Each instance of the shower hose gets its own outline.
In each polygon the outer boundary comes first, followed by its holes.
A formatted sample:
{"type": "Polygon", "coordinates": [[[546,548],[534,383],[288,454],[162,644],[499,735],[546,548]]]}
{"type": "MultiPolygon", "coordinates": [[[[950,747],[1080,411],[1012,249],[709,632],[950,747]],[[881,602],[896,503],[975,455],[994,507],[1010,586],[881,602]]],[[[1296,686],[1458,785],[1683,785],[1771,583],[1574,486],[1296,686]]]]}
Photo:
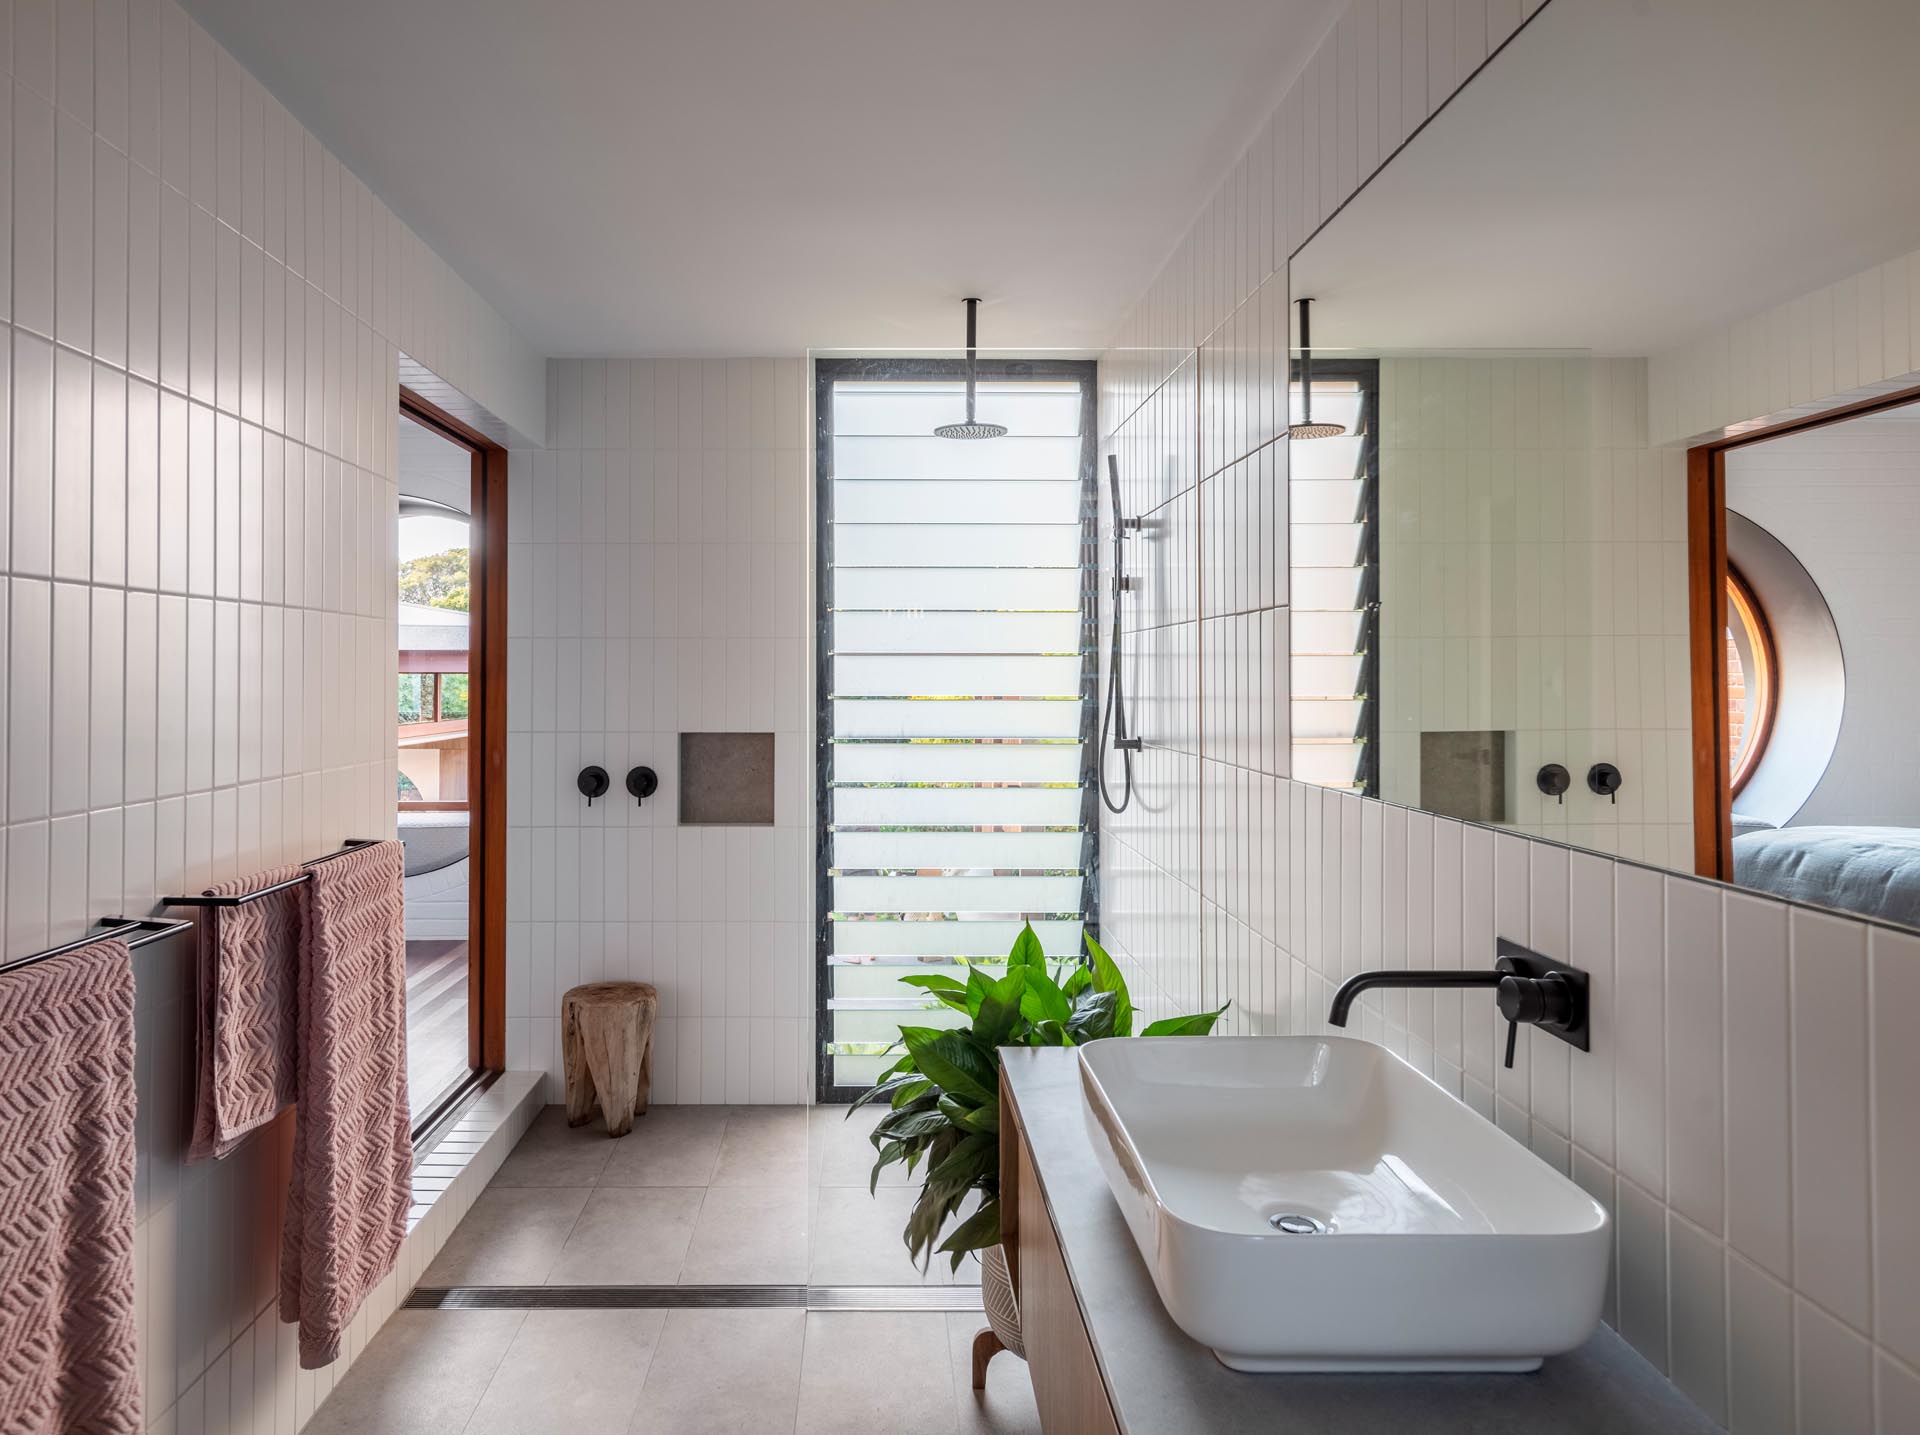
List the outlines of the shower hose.
{"type": "Polygon", "coordinates": [[[1107,697],[1102,720],[1098,787],[1103,804],[1113,813],[1120,814],[1129,806],[1133,792],[1132,753],[1140,747],[1140,739],[1129,737],[1123,691],[1122,636],[1122,595],[1125,589],[1123,536],[1126,526],[1120,512],[1117,458],[1108,454],[1114,528],[1113,547],[1114,575],[1107,697]],[[1117,748],[1122,758],[1123,780],[1119,802],[1114,801],[1107,779],[1107,754],[1117,748]]]}

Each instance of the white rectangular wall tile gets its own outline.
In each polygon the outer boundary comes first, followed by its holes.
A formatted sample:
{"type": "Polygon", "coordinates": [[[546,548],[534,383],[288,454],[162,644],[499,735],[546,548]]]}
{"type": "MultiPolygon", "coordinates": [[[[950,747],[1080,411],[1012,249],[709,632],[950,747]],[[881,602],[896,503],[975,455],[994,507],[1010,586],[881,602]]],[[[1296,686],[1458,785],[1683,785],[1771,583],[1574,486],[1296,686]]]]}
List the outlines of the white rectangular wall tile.
{"type": "MultiPolygon", "coordinates": [[[[400,350],[470,406],[536,443],[544,436],[545,372],[530,347],[348,175],[354,258],[311,273],[286,237],[304,226],[305,163],[341,168],[172,0],[69,0],[24,5],[0,54],[0,205],[6,212],[0,328],[7,503],[0,505],[0,629],[9,639],[0,712],[6,767],[0,866],[7,955],[77,935],[101,915],[151,910],[157,895],[307,856],[350,835],[391,831],[392,578],[381,561],[394,518],[386,472],[400,350]],[[407,252],[405,306],[371,302],[373,233],[407,252]],[[402,309],[420,323],[403,338],[402,309]]],[[[140,952],[138,1278],[147,1421],[155,1428],[271,1428],[276,1406],[287,1430],[333,1379],[295,1381],[292,1358],[259,1359],[286,1328],[253,1321],[270,1289],[283,1136],[261,1138],[221,1166],[186,1168],[190,942],[140,952]]],[[[393,1306],[385,1297],[358,1322],[350,1359],[393,1306]]]]}
{"type": "Polygon", "coordinates": [[[1791,920],[1793,1251],[1796,1289],[1859,1329],[1869,1328],[1871,1287],[1871,1197],[1868,1160],[1869,1031],[1867,997],[1866,929],[1859,923],[1797,910],[1791,920]]]}
{"type": "Polygon", "coordinates": [[[512,451],[509,754],[510,924],[526,923],[527,940],[509,945],[509,994],[526,991],[526,1064],[546,1074],[548,1099],[561,1099],[557,1005],[567,986],[600,977],[649,981],[661,991],[654,1096],[668,1103],[812,1100],[813,885],[802,878],[813,849],[811,764],[811,472],[805,362],[797,359],[559,359],[547,366],[546,449],[512,451]],[[773,731],[776,745],[776,824],[768,830],[678,827],[678,734],[684,730],[773,731]],[[589,809],[574,787],[575,773],[590,762],[607,768],[615,790],[589,809]],[[625,771],[643,763],[659,773],[660,793],[639,808],[623,792],[625,771]]]}

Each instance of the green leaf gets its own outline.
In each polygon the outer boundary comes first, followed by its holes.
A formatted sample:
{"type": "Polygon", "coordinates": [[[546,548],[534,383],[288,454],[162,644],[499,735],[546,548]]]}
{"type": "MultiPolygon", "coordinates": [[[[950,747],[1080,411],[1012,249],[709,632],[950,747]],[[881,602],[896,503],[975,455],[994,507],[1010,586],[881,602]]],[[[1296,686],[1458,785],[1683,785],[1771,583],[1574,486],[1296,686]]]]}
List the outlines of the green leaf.
{"type": "Polygon", "coordinates": [[[932,1083],[916,1076],[908,1079],[893,1093],[891,1105],[897,1110],[936,1090],[932,1083]]]}
{"type": "Polygon", "coordinates": [[[946,975],[929,973],[908,975],[898,978],[902,984],[914,986],[933,992],[965,993],[967,985],[954,978],[946,975]]]}
{"type": "Polygon", "coordinates": [[[845,1119],[850,1119],[854,1111],[869,1103],[886,1100],[897,1106],[899,1102],[896,1098],[898,1093],[924,1081],[917,1073],[909,1073],[883,1080],[858,1095],[848,1109],[845,1119]]]}
{"type": "Polygon", "coordinates": [[[990,1049],[1005,1044],[1021,1014],[1021,998],[1032,969],[1013,966],[1002,979],[994,984],[982,1003],[975,1020],[973,1033],[985,1047],[990,1049]]]}
{"type": "Polygon", "coordinates": [[[1031,1047],[1062,1046],[1071,1046],[1076,1044],[1067,1032],[1065,1022],[1049,1019],[1031,1025],[1028,1030],[1027,1043],[1031,1047]]]}
{"type": "Polygon", "coordinates": [[[877,1193],[877,1181],[886,1166],[905,1159],[908,1153],[908,1149],[904,1142],[888,1142],[881,1150],[870,1174],[870,1196],[877,1193]]]}
{"type": "Polygon", "coordinates": [[[865,1091],[859,1094],[849,1106],[845,1119],[850,1118],[854,1111],[867,1104],[888,1097],[903,1083],[917,1079],[915,1075],[910,1073],[895,1077],[890,1077],[883,1073],[882,1078],[865,1091]]]}
{"type": "Polygon", "coordinates": [[[1170,1036],[1204,1036],[1210,1032],[1227,1007],[1223,1007],[1212,1012],[1165,1018],[1151,1023],[1139,1034],[1143,1037],[1170,1036]]]}
{"type": "Polygon", "coordinates": [[[1062,985],[1063,994],[1070,1000],[1089,987],[1092,981],[1092,973],[1090,967],[1083,965],[1077,965],[1062,985]]]}
{"type": "Polygon", "coordinates": [[[969,1252],[988,1248],[1000,1243],[1000,1206],[997,1198],[986,1201],[970,1216],[958,1226],[938,1248],[939,1252],[950,1252],[952,1256],[952,1269],[957,1271],[965,1255],[969,1252]]]}
{"type": "Polygon", "coordinates": [[[971,1097],[978,1102],[996,1099],[998,1082],[994,1062],[969,1043],[961,1032],[946,1031],[908,1039],[920,1072],[949,1093],[971,1097]]]}
{"type": "Polygon", "coordinates": [[[914,1061],[917,1070],[917,1058],[913,1055],[916,1042],[924,1042],[937,1036],[949,1028],[902,1025],[899,1029],[901,1042],[907,1052],[906,1060],[914,1061]]]}
{"type": "Polygon", "coordinates": [[[1007,961],[1009,969],[1033,966],[1044,968],[1045,958],[1041,944],[1030,923],[1025,925],[1012,946],[1007,961]]]}
{"type": "Polygon", "coordinates": [[[1111,1035],[1126,1037],[1132,1034],[1133,1011],[1125,980],[1118,967],[1090,933],[1083,933],[1085,944],[1093,960],[1092,985],[1096,992],[1113,993],[1117,996],[1111,1035]]]}
{"type": "Polygon", "coordinates": [[[969,972],[966,997],[969,1017],[977,1017],[982,1004],[992,988],[993,983],[979,967],[972,967],[969,972]]]}
{"type": "Polygon", "coordinates": [[[886,1121],[876,1132],[895,1141],[920,1136],[936,1135],[951,1126],[948,1119],[935,1108],[917,1112],[897,1113],[886,1121]]]}
{"type": "Polygon", "coordinates": [[[1077,1045],[1117,1035],[1116,1018],[1120,998],[1118,994],[1110,991],[1090,991],[1082,994],[1075,1002],[1073,1014],[1066,1026],[1066,1033],[1077,1045]]]}
{"type": "Polygon", "coordinates": [[[1070,1002],[1052,975],[1042,965],[1025,969],[1027,979],[1026,990],[1021,999],[1021,1013],[1031,1024],[1049,1020],[1064,1023],[1071,1011],[1070,1002]]]}
{"type": "Polygon", "coordinates": [[[941,1194],[925,1193],[912,1210],[904,1235],[904,1241],[917,1264],[926,1269],[941,1231],[957,1212],[968,1196],[967,1190],[941,1194]]]}
{"type": "Polygon", "coordinates": [[[950,1097],[942,1097],[939,1103],[939,1111],[954,1123],[970,1133],[996,1133],[999,1128],[998,1101],[976,1107],[969,1107],[950,1097]]]}
{"type": "Polygon", "coordinates": [[[930,1187],[937,1185],[955,1185],[965,1188],[985,1175],[998,1173],[998,1139],[993,1135],[977,1133],[966,1135],[946,1158],[930,1171],[927,1180],[930,1187]]]}

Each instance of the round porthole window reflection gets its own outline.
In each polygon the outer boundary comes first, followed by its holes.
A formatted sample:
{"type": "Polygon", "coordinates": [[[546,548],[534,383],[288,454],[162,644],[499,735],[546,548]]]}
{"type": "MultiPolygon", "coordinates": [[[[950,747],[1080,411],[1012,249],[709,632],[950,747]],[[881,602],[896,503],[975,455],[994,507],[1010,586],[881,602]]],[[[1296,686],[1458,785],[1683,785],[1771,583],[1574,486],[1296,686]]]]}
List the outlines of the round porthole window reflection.
{"type": "Polygon", "coordinates": [[[1761,607],[1750,587],[1736,570],[1728,570],[1726,647],[1729,743],[1732,793],[1738,794],[1763,753],[1772,724],[1779,678],[1774,644],[1761,607]]]}

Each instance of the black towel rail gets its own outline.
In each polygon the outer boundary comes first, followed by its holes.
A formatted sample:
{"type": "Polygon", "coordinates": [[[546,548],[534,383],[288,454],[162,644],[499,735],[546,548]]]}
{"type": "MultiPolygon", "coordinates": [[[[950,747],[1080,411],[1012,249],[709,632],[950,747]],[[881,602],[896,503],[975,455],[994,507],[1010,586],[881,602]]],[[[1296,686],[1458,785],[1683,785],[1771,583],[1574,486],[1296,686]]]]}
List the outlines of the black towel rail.
{"type": "MultiPolygon", "coordinates": [[[[219,908],[225,909],[239,907],[271,894],[303,884],[309,879],[309,873],[303,872],[299,875],[243,894],[222,896],[207,894],[167,896],[161,900],[162,905],[173,907],[219,908]]],[[[339,850],[305,862],[301,866],[309,868],[372,845],[386,839],[348,839],[339,850]]]]}
{"type": "Polygon", "coordinates": [[[85,935],[47,950],[0,962],[0,975],[78,950],[107,939],[120,939],[132,950],[189,929],[194,925],[190,920],[157,918],[140,919],[121,916],[104,917],[85,935]]]}

